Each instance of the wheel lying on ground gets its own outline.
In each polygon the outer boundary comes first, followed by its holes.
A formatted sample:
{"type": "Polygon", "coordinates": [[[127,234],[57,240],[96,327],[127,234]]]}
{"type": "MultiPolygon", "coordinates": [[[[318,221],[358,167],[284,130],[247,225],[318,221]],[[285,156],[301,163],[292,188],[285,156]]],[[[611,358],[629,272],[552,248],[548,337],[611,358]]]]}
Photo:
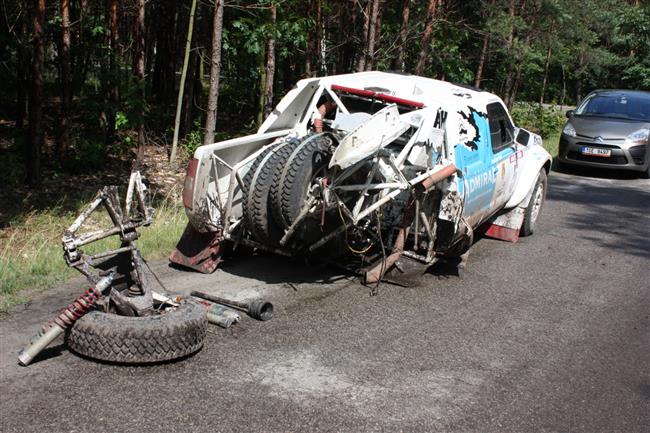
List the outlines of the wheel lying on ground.
{"type": "Polygon", "coordinates": [[[271,209],[270,193],[273,185],[279,181],[284,166],[296,147],[296,143],[287,141],[277,145],[264,158],[260,163],[253,176],[244,203],[245,210],[244,215],[244,222],[251,232],[254,238],[260,242],[271,245],[277,244],[284,232],[271,216],[270,207],[271,209]]]}
{"type": "Polygon", "coordinates": [[[332,140],[328,135],[319,134],[310,136],[299,144],[287,160],[278,182],[274,186],[275,192],[272,188],[272,196],[274,215],[284,228],[290,227],[300,213],[305,202],[308,190],[314,177],[328,162],[332,140]]]}
{"type": "Polygon", "coordinates": [[[71,350],[81,355],[98,360],[118,363],[139,364],[167,361],[183,357],[195,353],[202,347],[207,329],[206,309],[196,303],[184,302],[175,310],[150,316],[138,317],[130,317],[96,311],[89,312],[78,320],[67,335],[67,344],[71,350]]]}
{"type": "Polygon", "coordinates": [[[521,231],[521,236],[528,236],[533,234],[543,206],[545,199],[547,187],[547,177],[545,169],[541,169],[538,175],[530,201],[526,209],[523,223],[521,231]]]}

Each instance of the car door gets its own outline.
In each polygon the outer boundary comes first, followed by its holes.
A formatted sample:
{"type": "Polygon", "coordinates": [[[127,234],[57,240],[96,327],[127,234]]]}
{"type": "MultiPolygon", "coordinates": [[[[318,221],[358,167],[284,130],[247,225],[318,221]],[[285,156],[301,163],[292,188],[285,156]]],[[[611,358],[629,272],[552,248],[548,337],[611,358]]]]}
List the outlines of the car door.
{"type": "Polygon", "coordinates": [[[516,182],[517,167],[522,156],[523,152],[517,149],[517,145],[515,141],[515,129],[505,107],[499,102],[495,102],[487,105],[488,122],[490,131],[490,149],[491,153],[490,166],[492,177],[495,183],[495,189],[489,207],[492,214],[503,207],[513,193],[516,182]]]}
{"type": "Polygon", "coordinates": [[[454,152],[456,165],[462,174],[460,179],[459,190],[464,199],[463,216],[471,227],[476,227],[491,211],[491,205],[496,185],[491,164],[493,157],[490,138],[490,131],[487,113],[479,107],[468,106],[468,107],[455,113],[455,122],[459,131],[457,141],[454,152]]]}

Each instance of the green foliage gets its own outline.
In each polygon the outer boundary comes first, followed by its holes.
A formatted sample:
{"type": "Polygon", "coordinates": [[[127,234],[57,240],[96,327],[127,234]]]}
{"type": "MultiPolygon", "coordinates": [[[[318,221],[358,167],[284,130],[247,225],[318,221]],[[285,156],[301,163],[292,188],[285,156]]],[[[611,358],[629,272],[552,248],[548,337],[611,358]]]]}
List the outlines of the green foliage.
{"type": "Polygon", "coordinates": [[[566,119],[562,112],[555,108],[547,108],[538,104],[524,103],[515,103],[511,113],[514,123],[518,126],[538,134],[546,139],[555,134],[560,130],[566,119]]]}
{"type": "Polygon", "coordinates": [[[199,118],[194,121],[193,129],[187,134],[185,139],[180,143],[180,147],[184,150],[187,155],[193,155],[197,148],[202,145],[203,133],[203,129],[199,118]]]}
{"type": "Polygon", "coordinates": [[[63,169],[69,173],[86,173],[101,168],[106,158],[106,152],[103,140],[99,137],[93,137],[89,135],[82,136],[78,135],[74,138],[75,147],[68,152],[63,162],[63,169]]]}
{"type": "Polygon", "coordinates": [[[115,116],[115,130],[118,131],[128,126],[128,119],[125,113],[121,111],[118,111],[115,116]]]}

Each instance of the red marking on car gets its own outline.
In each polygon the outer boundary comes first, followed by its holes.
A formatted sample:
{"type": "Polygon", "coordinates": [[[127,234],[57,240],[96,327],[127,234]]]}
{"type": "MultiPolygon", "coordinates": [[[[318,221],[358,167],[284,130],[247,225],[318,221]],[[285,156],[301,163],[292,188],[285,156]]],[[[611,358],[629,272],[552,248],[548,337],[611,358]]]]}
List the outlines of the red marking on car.
{"type": "Polygon", "coordinates": [[[495,224],[491,224],[485,232],[485,236],[497,239],[514,243],[518,241],[520,232],[520,230],[501,226],[495,224]]]}
{"type": "Polygon", "coordinates": [[[395,103],[399,105],[409,106],[417,108],[422,108],[425,106],[424,103],[401,98],[374,91],[362,89],[358,89],[344,86],[336,85],[332,85],[331,88],[333,90],[351,94],[361,96],[372,98],[380,100],[387,102],[395,103]]]}
{"type": "Polygon", "coordinates": [[[193,158],[189,163],[186,172],[186,176],[184,182],[183,194],[182,195],[183,201],[183,205],[187,208],[191,210],[193,207],[193,196],[195,183],[195,179],[198,167],[199,159],[193,158]]]}
{"type": "Polygon", "coordinates": [[[524,151],[520,150],[518,151],[509,157],[509,162],[512,164],[516,163],[518,160],[523,158],[523,152],[524,151]]]}

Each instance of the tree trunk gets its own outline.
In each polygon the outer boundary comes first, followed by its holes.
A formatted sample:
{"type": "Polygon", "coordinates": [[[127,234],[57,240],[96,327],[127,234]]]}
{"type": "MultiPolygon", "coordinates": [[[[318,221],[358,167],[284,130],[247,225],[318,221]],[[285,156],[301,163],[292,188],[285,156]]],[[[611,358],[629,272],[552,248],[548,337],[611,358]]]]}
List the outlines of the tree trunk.
{"type": "Polygon", "coordinates": [[[427,15],[425,27],[421,40],[419,58],[415,70],[415,75],[423,75],[428,63],[428,54],[433,35],[433,27],[438,0],[428,0],[427,15]]]}
{"type": "Polygon", "coordinates": [[[201,99],[200,96],[201,82],[199,78],[200,68],[201,63],[200,54],[197,52],[193,58],[188,70],[188,76],[186,80],[187,84],[187,91],[185,92],[183,104],[183,118],[181,124],[181,136],[184,136],[193,130],[193,116],[194,106],[200,104],[201,99]],[[199,90],[199,96],[197,99],[197,87],[199,90]]]}
{"type": "Polygon", "coordinates": [[[405,56],[406,46],[409,29],[409,21],[411,0],[404,0],[402,8],[402,19],[400,28],[399,43],[397,47],[397,54],[395,58],[392,66],[394,70],[404,71],[405,67],[405,56]]]}
{"type": "Polygon", "coordinates": [[[551,47],[548,47],[547,52],[544,69],[544,73],[541,92],[540,97],[540,104],[541,106],[544,102],[545,92],[548,78],[549,68],[552,54],[552,50],[551,47]]]}
{"type": "Polygon", "coordinates": [[[364,18],[363,28],[362,49],[358,59],[357,67],[357,71],[360,72],[365,71],[366,67],[366,63],[368,46],[368,34],[370,26],[370,20],[372,13],[372,7],[375,0],[368,0],[363,14],[364,18]]]}
{"type": "Polygon", "coordinates": [[[323,26],[322,7],[321,0],[316,0],[316,27],[315,36],[316,34],[315,45],[316,49],[315,52],[317,55],[318,75],[320,76],[327,75],[326,58],[325,48],[323,34],[323,26]]]}
{"type": "MultiPolygon", "coordinates": [[[[29,55],[27,46],[28,36],[28,18],[23,15],[20,19],[18,30],[17,60],[18,64],[17,72],[16,107],[15,126],[18,133],[23,129],[25,119],[27,112],[27,101],[28,77],[30,65],[29,64],[29,55]]],[[[16,139],[19,139],[17,134],[16,139]]]]}
{"type": "Polygon", "coordinates": [[[152,92],[155,96],[158,102],[166,106],[170,103],[173,94],[175,89],[175,72],[174,68],[176,55],[175,34],[177,13],[174,13],[175,9],[170,5],[168,0],[159,1],[159,17],[163,22],[157,27],[156,44],[156,50],[153,74],[153,83],[152,92]]]}
{"type": "Polygon", "coordinates": [[[73,93],[81,93],[83,85],[86,81],[89,59],[92,50],[86,44],[86,40],[84,37],[84,31],[88,15],[89,5],[89,0],[79,0],[79,16],[78,23],[72,27],[77,27],[76,41],[77,49],[73,69],[72,67],[73,77],[73,93]]]}
{"type": "Polygon", "coordinates": [[[380,0],[371,0],[371,13],[369,22],[368,35],[367,37],[365,55],[366,55],[365,66],[365,70],[370,70],[374,67],[375,55],[375,45],[377,41],[378,37],[377,30],[379,13],[380,5],[380,0]]]}
{"type": "Polygon", "coordinates": [[[196,9],[197,0],[192,0],[189,18],[184,57],[180,81],[178,94],[173,138],[172,147],[170,155],[170,163],[174,163],[176,157],[182,108],[183,99],[183,95],[191,50],[195,11],[196,9]]]}
{"type": "Polygon", "coordinates": [[[480,87],[483,77],[483,72],[487,57],[487,53],[489,44],[489,34],[487,30],[486,30],[483,36],[482,45],[479,58],[479,62],[476,73],[475,78],[474,86],[478,88],[480,87]]]}
{"type": "Polygon", "coordinates": [[[564,105],[564,101],[566,101],[566,71],[564,68],[564,64],[562,64],[562,92],[560,95],[560,105],[564,105]]]}
{"type": "MultiPolygon", "coordinates": [[[[510,89],[507,89],[505,102],[508,109],[511,110],[515,101],[518,90],[521,83],[521,77],[523,68],[522,64],[525,59],[518,59],[514,62],[516,65],[512,67],[511,71],[513,71],[510,89]]],[[[537,8],[533,8],[530,20],[527,24],[530,30],[535,28],[539,10],[538,12],[537,8]]],[[[524,46],[529,46],[533,33],[533,32],[529,30],[526,35],[524,42],[524,46]]],[[[521,14],[523,17],[526,1],[522,0],[521,9],[521,14]]]]}
{"type": "Polygon", "coordinates": [[[367,68],[369,70],[376,69],[377,65],[377,54],[379,50],[381,39],[382,19],[383,21],[384,6],[385,0],[377,0],[377,4],[378,12],[376,21],[375,26],[375,37],[373,50],[372,57],[372,66],[367,68]]]}
{"type": "Polygon", "coordinates": [[[516,61],[512,55],[512,49],[515,37],[514,19],[516,12],[516,0],[510,0],[509,9],[509,15],[511,19],[511,28],[506,45],[507,59],[509,59],[507,67],[507,71],[505,80],[502,91],[505,105],[510,108],[512,104],[510,97],[513,87],[514,69],[516,61]]]}
{"type": "Polygon", "coordinates": [[[484,32],[482,40],[482,44],[480,53],[479,58],[479,62],[476,73],[475,78],[474,86],[479,88],[483,79],[483,72],[487,61],[487,57],[490,40],[490,33],[488,29],[488,21],[492,14],[491,8],[495,5],[495,0],[491,0],[489,4],[489,8],[485,15],[485,22],[483,26],[484,32]]]}
{"type": "Polygon", "coordinates": [[[145,135],[144,123],[145,111],[144,109],[146,104],[145,95],[145,10],[146,0],[138,0],[138,13],[136,23],[136,50],[134,58],[134,64],[136,76],[138,82],[140,101],[140,107],[138,127],[138,161],[141,163],[144,157],[145,135]]]}
{"type": "Polygon", "coordinates": [[[210,85],[208,99],[208,110],[206,118],[204,144],[210,144],[214,142],[214,135],[216,123],[218,102],[221,61],[222,34],[223,26],[223,14],[224,0],[215,0],[215,4],[213,26],[211,71],[210,76],[210,85]]]}
{"type": "Polygon", "coordinates": [[[576,105],[579,105],[582,99],[583,93],[583,77],[585,65],[585,59],[584,52],[580,50],[578,57],[578,63],[576,71],[575,70],[576,80],[575,99],[576,105]]]}
{"type": "Polygon", "coordinates": [[[355,19],[356,15],[355,12],[356,0],[342,0],[339,4],[339,32],[340,36],[338,53],[339,55],[339,60],[337,66],[337,73],[349,72],[353,66],[354,50],[354,37],[355,19]]]}
{"type": "Polygon", "coordinates": [[[110,38],[109,61],[110,74],[108,96],[109,104],[106,135],[106,144],[112,144],[115,136],[115,120],[119,104],[119,70],[117,56],[119,41],[119,20],[120,0],[110,0],[109,9],[109,28],[110,38]]]}
{"type": "MultiPolygon", "coordinates": [[[[316,51],[315,44],[315,34],[314,30],[311,25],[308,25],[307,31],[307,35],[305,59],[305,77],[313,77],[313,56],[316,51]]],[[[314,3],[317,0],[308,0],[307,5],[307,17],[310,18],[314,15],[315,10],[314,3]]]]}
{"type": "Polygon", "coordinates": [[[41,149],[43,138],[43,127],[42,123],[43,105],[43,73],[45,56],[43,27],[45,12],[45,0],[36,0],[32,3],[34,8],[32,19],[32,38],[33,48],[29,110],[29,138],[26,155],[27,167],[27,183],[32,186],[40,183],[41,177],[41,149]]]}
{"type": "Polygon", "coordinates": [[[69,146],[69,119],[72,100],[72,94],[71,89],[72,83],[70,59],[71,42],[70,33],[70,19],[69,0],[61,0],[61,22],[62,38],[60,58],[61,103],[60,112],[60,130],[57,139],[57,143],[56,151],[58,159],[62,161],[69,146]]]}
{"type": "Polygon", "coordinates": [[[271,26],[272,32],[269,36],[267,44],[267,55],[265,71],[264,100],[263,105],[262,118],[264,119],[269,116],[273,108],[274,81],[275,65],[275,31],[277,15],[276,5],[274,3],[271,7],[271,26]]]}

